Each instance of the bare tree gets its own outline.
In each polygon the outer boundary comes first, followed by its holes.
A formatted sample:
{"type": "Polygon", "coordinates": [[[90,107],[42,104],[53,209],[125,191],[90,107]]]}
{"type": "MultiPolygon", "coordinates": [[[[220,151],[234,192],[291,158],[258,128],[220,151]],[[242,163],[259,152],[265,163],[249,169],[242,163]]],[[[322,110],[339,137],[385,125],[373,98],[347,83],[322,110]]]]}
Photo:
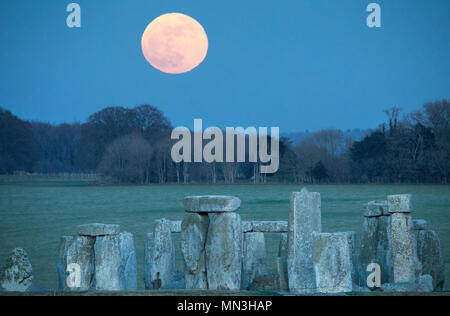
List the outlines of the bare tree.
{"type": "Polygon", "coordinates": [[[100,165],[100,173],[105,176],[108,176],[122,183],[137,183],[144,184],[150,182],[151,164],[153,157],[153,150],[149,143],[139,134],[131,134],[126,136],[120,137],[107,146],[107,148],[100,165]]]}

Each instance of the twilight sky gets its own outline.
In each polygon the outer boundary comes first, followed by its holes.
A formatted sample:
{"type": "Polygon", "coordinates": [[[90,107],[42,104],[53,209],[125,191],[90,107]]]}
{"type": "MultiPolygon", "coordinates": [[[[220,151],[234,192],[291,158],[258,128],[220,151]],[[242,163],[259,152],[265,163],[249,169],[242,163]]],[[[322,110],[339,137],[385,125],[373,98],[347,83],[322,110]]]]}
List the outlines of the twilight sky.
{"type": "Polygon", "coordinates": [[[303,0],[289,1],[261,0],[229,1],[195,0],[77,0],[82,9],[82,29],[69,29],[66,25],[66,6],[73,0],[1,0],[0,5],[0,105],[24,119],[47,121],[52,123],[85,121],[90,114],[107,106],[118,105],[130,107],[145,103],[155,105],[177,126],[193,127],[193,118],[203,118],[203,126],[280,126],[280,133],[325,128],[362,128],[375,127],[385,119],[382,110],[396,105],[407,112],[417,109],[427,101],[450,97],[450,0],[397,0],[393,1],[351,0],[303,0]],[[209,38],[209,50],[205,61],[190,73],[179,75],[164,74],[149,65],[141,53],[141,36],[147,25],[157,16],[171,12],[180,12],[191,16],[202,24],[209,38]],[[369,29],[366,24],[366,6],[371,2],[378,2],[382,9],[382,29],[369,29]]]}

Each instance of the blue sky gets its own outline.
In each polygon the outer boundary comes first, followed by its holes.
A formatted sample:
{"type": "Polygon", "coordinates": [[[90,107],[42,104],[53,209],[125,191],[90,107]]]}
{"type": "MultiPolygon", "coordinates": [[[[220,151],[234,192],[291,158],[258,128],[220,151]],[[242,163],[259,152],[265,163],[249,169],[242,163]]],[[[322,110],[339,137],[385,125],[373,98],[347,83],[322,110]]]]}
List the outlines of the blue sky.
{"type": "Polygon", "coordinates": [[[69,29],[66,25],[66,6],[72,1],[54,0],[1,0],[0,5],[0,105],[23,118],[57,123],[62,122],[85,121],[90,114],[107,106],[119,105],[129,107],[145,103],[154,105],[161,109],[174,125],[193,127],[193,118],[203,118],[203,126],[279,126],[281,133],[324,128],[374,128],[385,119],[382,111],[395,105],[407,112],[415,110],[427,101],[450,97],[450,2],[446,0],[410,0],[378,1],[382,9],[382,28],[372,30],[366,26],[366,6],[373,1],[357,0],[236,1],[200,0],[193,1],[153,0],[77,0],[82,9],[82,29],[69,29]],[[167,12],[182,12],[198,20],[206,30],[209,40],[209,50],[205,61],[194,71],[181,75],[169,75],[152,68],[142,56],[140,42],[142,32],[153,19],[167,12]]]}

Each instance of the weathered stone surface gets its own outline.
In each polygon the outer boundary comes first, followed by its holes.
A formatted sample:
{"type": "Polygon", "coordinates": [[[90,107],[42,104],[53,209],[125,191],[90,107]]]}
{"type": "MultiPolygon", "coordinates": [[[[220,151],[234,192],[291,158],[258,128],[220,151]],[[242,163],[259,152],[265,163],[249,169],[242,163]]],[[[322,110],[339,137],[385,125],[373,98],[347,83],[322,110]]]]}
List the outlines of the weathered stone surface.
{"type": "Polygon", "coordinates": [[[171,221],[170,226],[171,224],[171,228],[170,228],[172,233],[181,233],[181,229],[182,221],[171,221]]]}
{"type": "Polygon", "coordinates": [[[243,263],[244,263],[243,276],[243,289],[247,290],[251,290],[255,289],[253,282],[258,278],[266,277],[268,273],[266,262],[266,251],[264,233],[260,232],[252,232],[244,234],[243,263]]]}
{"type": "Polygon", "coordinates": [[[208,285],[210,290],[239,290],[241,285],[242,267],[242,237],[241,220],[239,215],[235,213],[220,213],[211,215],[206,244],[206,261],[208,285]]]}
{"type": "Polygon", "coordinates": [[[184,261],[185,279],[186,289],[208,289],[206,270],[205,247],[209,224],[209,218],[207,214],[188,213],[185,216],[181,225],[181,249],[184,261]]]}
{"type": "Polygon", "coordinates": [[[378,250],[379,238],[378,234],[379,232],[379,217],[364,217],[363,226],[361,236],[361,248],[360,246],[361,264],[365,267],[371,263],[376,263],[381,264],[378,259],[378,250]]]}
{"type": "Polygon", "coordinates": [[[388,196],[388,204],[389,212],[392,213],[411,213],[413,208],[412,201],[412,195],[408,194],[404,194],[402,195],[392,195],[388,196]]]}
{"type": "Polygon", "coordinates": [[[171,221],[164,219],[155,221],[153,233],[147,234],[147,240],[145,248],[145,255],[144,278],[146,289],[164,289],[174,281],[175,265],[175,257],[174,246],[171,231],[171,221]]]}
{"type": "Polygon", "coordinates": [[[416,239],[412,231],[412,220],[410,215],[406,213],[393,213],[391,217],[391,237],[393,266],[393,278],[395,283],[415,283],[418,277],[421,273],[421,265],[417,257],[417,244],[416,239]]]}
{"type": "Polygon", "coordinates": [[[116,235],[120,233],[120,225],[112,224],[91,223],[93,224],[86,224],[78,226],[78,234],[81,236],[90,236],[92,237],[101,236],[116,235]]]}
{"type": "Polygon", "coordinates": [[[5,265],[0,271],[0,290],[9,291],[22,292],[29,291],[33,287],[32,283],[33,277],[32,270],[32,266],[28,258],[28,256],[25,250],[21,248],[15,248],[12,252],[10,256],[7,260],[5,265]]]}
{"type": "Polygon", "coordinates": [[[312,293],[316,291],[316,282],[312,254],[313,241],[316,235],[320,233],[322,228],[321,223],[321,201],[319,193],[311,193],[304,188],[301,192],[296,192],[292,193],[291,199],[289,223],[288,242],[288,263],[289,285],[290,291],[300,293],[312,293]]]}
{"type": "Polygon", "coordinates": [[[317,236],[314,241],[313,252],[313,260],[317,287],[317,291],[323,293],[336,293],[351,292],[353,289],[353,283],[352,274],[354,273],[353,260],[353,256],[351,246],[352,242],[351,239],[354,238],[354,233],[322,233],[317,236]]]}
{"type": "Polygon", "coordinates": [[[381,283],[388,283],[393,282],[393,262],[391,242],[391,216],[380,216],[378,224],[378,238],[377,255],[377,259],[376,263],[380,264],[381,270],[381,283]]]}
{"type": "Polygon", "coordinates": [[[61,238],[59,249],[59,256],[57,264],[59,289],[65,291],[86,291],[93,288],[95,280],[94,276],[95,272],[95,255],[94,250],[95,238],[86,236],[68,237],[66,236],[61,238]],[[75,265],[78,265],[80,269],[80,286],[76,288],[76,279],[68,283],[67,279],[71,273],[77,269],[75,265]]]}
{"type": "Polygon", "coordinates": [[[241,205],[241,201],[239,198],[230,196],[193,196],[184,198],[183,203],[184,208],[186,212],[203,213],[211,213],[232,212],[236,211],[241,205]]]}
{"type": "Polygon", "coordinates": [[[276,274],[263,274],[265,275],[260,275],[255,278],[252,283],[252,288],[256,291],[269,291],[278,290],[279,288],[279,276],[276,274]]]}
{"type": "Polygon", "coordinates": [[[242,232],[244,233],[248,232],[252,232],[253,226],[253,222],[251,221],[242,221],[241,224],[242,232]]]}
{"type": "Polygon", "coordinates": [[[413,230],[425,230],[427,227],[427,221],[423,220],[424,219],[421,219],[417,220],[413,220],[413,230]]]}
{"type": "Polygon", "coordinates": [[[259,221],[245,222],[246,221],[242,222],[242,228],[244,233],[251,232],[275,233],[277,232],[280,233],[284,233],[288,231],[288,222],[286,221],[259,221]]]}
{"type": "Polygon", "coordinates": [[[95,257],[95,286],[96,290],[113,291],[121,291],[120,271],[122,260],[120,250],[120,240],[119,235],[112,235],[110,236],[103,236],[97,237],[94,245],[95,257]]]}
{"type": "Polygon", "coordinates": [[[279,286],[280,290],[285,291],[289,291],[288,274],[287,258],[288,254],[288,234],[286,233],[282,233],[280,239],[279,248],[277,260],[277,267],[279,278],[279,286]]]}
{"type": "Polygon", "coordinates": [[[431,275],[433,282],[433,289],[443,289],[445,281],[445,264],[443,259],[442,250],[440,243],[439,237],[435,231],[425,230],[417,231],[418,257],[422,265],[422,273],[431,275]]]}
{"type": "Polygon", "coordinates": [[[381,290],[385,292],[432,292],[433,288],[432,277],[429,275],[421,275],[419,278],[417,283],[406,282],[398,283],[386,283],[381,286],[381,290]]]}
{"type": "Polygon", "coordinates": [[[119,272],[120,276],[120,289],[124,291],[132,291],[137,290],[137,270],[136,253],[134,243],[134,239],[132,234],[127,232],[119,233],[119,242],[121,259],[121,263],[119,272]]]}
{"type": "Polygon", "coordinates": [[[366,277],[362,277],[362,273],[363,269],[361,265],[360,258],[359,248],[356,244],[356,236],[355,232],[346,232],[347,238],[349,245],[348,245],[351,257],[352,273],[352,279],[353,287],[354,291],[362,286],[367,286],[367,282],[366,277]]]}
{"type": "Polygon", "coordinates": [[[162,289],[178,290],[182,290],[186,289],[185,276],[185,275],[184,271],[175,271],[173,279],[173,281],[164,286],[162,289]]]}
{"type": "Polygon", "coordinates": [[[387,213],[388,211],[388,205],[387,201],[381,201],[377,202],[375,201],[371,201],[364,206],[365,211],[364,214],[365,217],[377,217],[387,213]]]}

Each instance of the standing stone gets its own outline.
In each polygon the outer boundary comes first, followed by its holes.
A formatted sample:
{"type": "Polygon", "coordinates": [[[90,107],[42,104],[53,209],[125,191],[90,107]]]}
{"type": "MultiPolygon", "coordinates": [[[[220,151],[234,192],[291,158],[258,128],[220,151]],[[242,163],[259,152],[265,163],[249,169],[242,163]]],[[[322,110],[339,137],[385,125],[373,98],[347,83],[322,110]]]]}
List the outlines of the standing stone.
{"type": "Polygon", "coordinates": [[[428,224],[427,221],[423,220],[424,219],[420,219],[418,220],[413,220],[413,230],[421,231],[426,229],[428,224]]]}
{"type": "Polygon", "coordinates": [[[159,289],[166,288],[174,281],[175,269],[175,256],[173,240],[171,234],[171,221],[164,219],[155,221],[154,229],[153,233],[149,233],[147,236],[147,240],[145,250],[145,263],[144,280],[146,289],[159,289]]]}
{"type": "Polygon", "coordinates": [[[265,277],[268,275],[268,271],[266,263],[266,251],[264,233],[260,232],[255,232],[251,233],[244,233],[243,262],[243,276],[244,284],[243,286],[245,290],[254,290],[255,288],[253,282],[257,279],[265,277]]]}
{"type": "Polygon", "coordinates": [[[277,261],[277,267],[279,278],[279,284],[280,290],[285,291],[289,291],[288,270],[287,262],[288,250],[288,235],[287,233],[283,233],[280,238],[279,249],[277,261]]]}
{"type": "Polygon", "coordinates": [[[315,238],[313,248],[313,259],[316,282],[318,292],[323,293],[336,293],[351,292],[353,289],[353,284],[352,275],[354,270],[353,263],[353,256],[351,246],[354,233],[322,233],[315,238]]]}
{"type": "Polygon", "coordinates": [[[376,263],[381,264],[378,259],[379,229],[379,217],[364,217],[361,239],[361,251],[360,249],[361,257],[361,263],[364,269],[368,264],[372,263],[376,263]]]}
{"type": "Polygon", "coordinates": [[[393,213],[391,216],[391,239],[393,263],[393,278],[395,283],[415,283],[421,272],[421,265],[417,257],[417,246],[416,239],[412,231],[412,221],[411,216],[407,213],[393,213]]]}
{"type": "Polygon", "coordinates": [[[95,238],[86,236],[70,237],[65,236],[61,238],[59,249],[59,258],[57,264],[59,289],[65,291],[87,291],[93,288],[95,280],[94,276],[95,272],[95,255],[94,250],[95,238]],[[67,279],[70,274],[77,271],[78,266],[80,270],[80,287],[73,287],[74,284],[68,284],[67,279]]]}
{"type": "Polygon", "coordinates": [[[393,260],[392,256],[391,235],[391,216],[384,215],[379,218],[378,231],[377,261],[378,264],[380,264],[381,272],[381,283],[386,283],[393,282],[393,260]]]}
{"type": "Polygon", "coordinates": [[[127,232],[119,233],[119,243],[120,247],[121,263],[119,272],[120,276],[120,289],[124,291],[132,291],[137,290],[137,270],[136,253],[134,243],[134,239],[132,234],[127,232]]]}
{"type": "Polygon", "coordinates": [[[28,258],[28,256],[25,250],[20,248],[15,248],[12,252],[5,265],[0,271],[0,290],[9,291],[20,292],[24,292],[28,290],[32,287],[33,274],[32,273],[32,266],[28,258]]]}
{"type": "Polygon", "coordinates": [[[208,285],[210,290],[239,290],[241,285],[242,267],[242,240],[241,219],[239,215],[235,213],[219,213],[211,215],[206,245],[206,261],[208,285]]]}
{"type": "Polygon", "coordinates": [[[207,214],[188,213],[184,218],[181,227],[181,249],[184,261],[185,279],[186,289],[208,289],[206,270],[205,247],[209,224],[209,218],[207,214]]]}
{"type": "Polygon", "coordinates": [[[422,265],[422,273],[425,275],[429,274],[432,278],[432,283],[435,290],[443,289],[445,281],[445,266],[442,254],[441,246],[439,238],[435,231],[425,230],[419,230],[417,235],[418,253],[418,257],[422,265]]]}
{"type": "Polygon", "coordinates": [[[367,266],[371,263],[376,263],[380,265],[382,283],[393,282],[392,275],[392,255],[390,237],[390,215],[387,201],[383,201],[379,202],[370,202],[365,205],[364,222],[362,232],[360,256],[361,262],[361,283],[368,277],[367,266]]]}
{"type": "Polygon", "coordinates": [[[105,236],[97,237],[94,245],[95,253],[95,274],[96,290],[113,291],[121,291],[120,270],[122,260],[120,250],[120,240],[119,235],[112,235],[110,236],[105,236]]]}
{"type": "Polygon", "coordinates": [[[321,201],[319,193],[309,192],[305,188],[300,192],[294,192],[291,197],[290,214],[288,225],[288,263],[289,287],[291,291],[299,293],[314,293],[316,288],[316,284],[312,254],[313,241],[316,235],[321,233],[321,201]]]}

